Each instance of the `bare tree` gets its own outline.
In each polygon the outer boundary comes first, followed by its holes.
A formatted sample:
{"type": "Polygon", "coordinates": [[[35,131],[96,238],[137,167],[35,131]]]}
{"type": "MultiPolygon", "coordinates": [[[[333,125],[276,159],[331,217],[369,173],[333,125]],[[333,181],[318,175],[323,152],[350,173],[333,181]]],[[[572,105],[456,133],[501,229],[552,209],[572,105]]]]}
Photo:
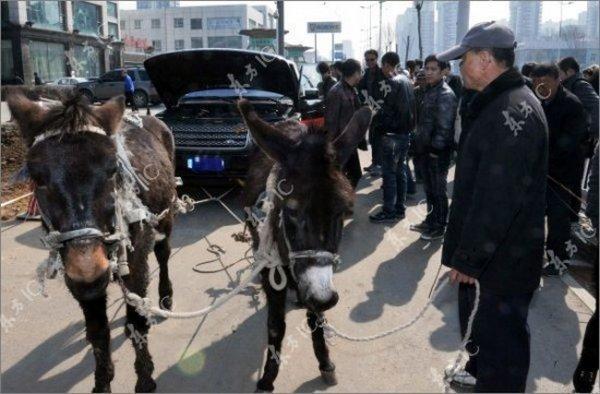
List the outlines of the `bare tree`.
{"type": "Polygon", "coordinates": [[[421,11],[424,1],[422,0],[414,0],[414,6],[417,12],[417,26],[419,53],[419,59],[423,58],[422,38],[421,31],[421,11]]]}

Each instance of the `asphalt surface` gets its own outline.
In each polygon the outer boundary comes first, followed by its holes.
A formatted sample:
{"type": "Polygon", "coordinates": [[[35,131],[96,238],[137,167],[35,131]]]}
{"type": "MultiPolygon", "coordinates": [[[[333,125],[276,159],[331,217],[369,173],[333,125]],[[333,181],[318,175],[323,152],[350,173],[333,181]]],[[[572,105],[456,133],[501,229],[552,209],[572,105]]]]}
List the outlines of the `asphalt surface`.
{"type": "MultiPolygon", "coordinates": [[[[76,302],[70,295],[60,279],[48,281],[48,298],[38,295],[32,281],[37,266],[48,254],[41,246],[39,222],[3,222],[1,237],[1,310],[3,323],[1,342],[1,391],[6,392],[89,392],[93,386],[94,361],[91,349],[85,339],[83,316],[76,302]]],[[[352,335],[372,335],[409,320],[425,305],[439,267],[441,243],[420,241],[417,234],[408,230],[408,224],[420,221],[422,192],[410,200],[407,219],[390,227],[368,223],[368,213],[376,209],[381,200],[380,180],[364,176],[358,188],[354,218],[346,223],[341,248],[343,263],[334,279],[340,294],[340,303],[326,315],[332,324],[352,335]]],[[[310,339],[301,331],[306,313],[295,307],[290,296],[288,304],[287,333],[283,349],[283,364],[275,386],[276,391],[385,392],[442,392],[442,369],[455,358],[459,344],[456,287],[443,290],[422,319],[404,331],[370,343],[352,343],[335,337],[329,350],[337,366],[338,386],[328,387],[321,382],[310,339]]],[[[267,333],[265,299],[258,284],[254,284],[221,308],[206,317],[189,320],[165,320],[151,328],[148,339],[155,366],[154,376],[160,392],[253,392],[265,359],[267,333]]],[[[205,269],[218,269],[241,258],[249,245],[234,241],[232,235],[244,228],[217,201],[198,205],[194,212],[178,217],[172,239],[173,250],[170,262],[170,273],[174,288],[174,309],[178,311],[197,310],[211,304],[249,274],[248,264],[243,261],[226,270],[211,274],[195,273],[192,268],[198,263],[215,257],[207,251],[208,244],[219,244],[225,251],[221,261],[201,267],[205,269]]],[[[582,338],[591,310],[559,279],[546,279],[533,300],[529,317],[532,345],[531,367],[526,390],[540,392],[572,392],[571,377],[581,349],[582,338]]],[[[119,288],[114,284],[109,287],[109,309],[115,377],[111,386],[114,392],[132,392],[135,382],[133,345],[124,336],[124,307],[119,288]]],[[[148,293],[154,301],[158,300],[156,259],[151,254],[150,264],[153,275],[148,293]]],[[[234,191],[223,199],[241,218],[242,211],[238,193],[234,191]]],[[[362,153],[362,163],[368,162],[367,153],[362,153]]],[[[194,197],[205,197],[199,189],[194,197]]]]}

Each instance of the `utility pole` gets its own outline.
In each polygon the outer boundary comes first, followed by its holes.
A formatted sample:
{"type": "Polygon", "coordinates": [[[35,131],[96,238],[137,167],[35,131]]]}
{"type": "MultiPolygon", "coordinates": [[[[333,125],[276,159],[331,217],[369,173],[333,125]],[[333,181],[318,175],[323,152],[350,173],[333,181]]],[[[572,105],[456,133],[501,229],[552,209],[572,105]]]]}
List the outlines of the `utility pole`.
{"type": "Polygon", "coordinates": [[[383,0],[379,0],[379,33],[378,50],[379,56],[381,56],[382,44],[382,8],[383,0]]]}
{"type": "Polygon", "coordinates": [[[335,48],[334,37],[334,33],[332,33],[331,36],[332,41],[331,42],[332,48],[331,50],[331,54],[332,64],[335,60],[335,48]]]}
{"type": "MultiPolygon", "coordinates": [[[[277,40],[278,54],[281,56],[285,56],[284,37],[285,32],[284,27],[284,3],[282,0],[278,0],[277,3],[278,20],[277,23],[277,40]]],[[[315,55],[316,53],[316,46],[315,48],[315,55]]]]}

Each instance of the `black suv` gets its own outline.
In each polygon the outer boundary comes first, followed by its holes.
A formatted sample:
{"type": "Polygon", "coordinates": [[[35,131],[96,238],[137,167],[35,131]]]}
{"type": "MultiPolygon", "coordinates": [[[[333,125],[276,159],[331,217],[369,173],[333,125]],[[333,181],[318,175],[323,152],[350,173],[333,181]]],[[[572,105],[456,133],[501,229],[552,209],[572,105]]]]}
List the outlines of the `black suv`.
{"type": "Polygon", "coordinates": [[[301,120],[301,113],[314,117],[320,116],[312,105],[308,105],[301,95],[298,72],[294,63],[282,57],[266,53],[244,50],[218,49],[197,49],[157,55],[146,60],[144,65],[167,110],[155,115],[166,123],[173,132],[176,148],[176,174],[185,179],[232,179],[245,177],[248,166],[248,158],[256,148],[236,106],[237,101],[241,96],[250,101],[263,120],[275,122],[292,118],[301,120]]]}

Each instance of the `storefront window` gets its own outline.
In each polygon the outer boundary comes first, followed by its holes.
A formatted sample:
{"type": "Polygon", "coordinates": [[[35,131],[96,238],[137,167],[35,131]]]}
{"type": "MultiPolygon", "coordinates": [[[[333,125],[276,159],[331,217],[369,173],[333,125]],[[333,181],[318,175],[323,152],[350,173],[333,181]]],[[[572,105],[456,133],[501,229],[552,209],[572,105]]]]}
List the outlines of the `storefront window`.
{"type": "Polygon", "coordinates": [[[27,20],[34,23],[34,27],[55,30],[64,30],[63,6],[61,1],[27,1],[27,20]]]}
{"type": "Polygon", "coordinates": [[[107,3],[107,14],[112,17],[117,18],[117,5],[115,2],[109,1],[107,3]]]}
{"type": "Polygon", "coordinates": [[[14,69],[12,47],[12,40],[2,39],[1,42],[1,77],[2,81],[8,81],[12,80],[13,76],[14,69]]]}
{"type": "Polygon", "coordinates": [[[115,39],[119,39],[119,29],[118,24],[109,22],[108,25],[108,34],[113,36],[115,39]]]}
{"type": "Polygon", "coordinates": [[[208,44],[209,48],[242,48],[242,36],[218,36],[216,37],[208,37],[208,44]]]}
{"type": "Polygon", "coordinates": [[[201,37],[192,37],[191,40],[191,48],[195,49],[199,48],[203,48],[203,38],[201,37]]]}
{"type": "Polygon", "coordinates": [[[98,48],[88,45],[75,45],[73,50],[74,56],[72,67],[77,77],[98,77],[102,72],[100,64],[100,51],[98,48]]]}
{"type": "Polygon", "coordinates": [[[73,13],[74,29],[78,29],[80,33],[98,36],[102,34],[102,29],[101,10],[99,6],[82,1],[73,1],[73,13]]]}
{"type": "Polygon", "coordinates": [[[40,41],[30,41],[30,57],[33,67],[33,71],[37,73],[43,82],[53,81],[61,77],[65,76],[65,64],[66,59],[65,54],[65,47],[63,44],[40,41]]]}

